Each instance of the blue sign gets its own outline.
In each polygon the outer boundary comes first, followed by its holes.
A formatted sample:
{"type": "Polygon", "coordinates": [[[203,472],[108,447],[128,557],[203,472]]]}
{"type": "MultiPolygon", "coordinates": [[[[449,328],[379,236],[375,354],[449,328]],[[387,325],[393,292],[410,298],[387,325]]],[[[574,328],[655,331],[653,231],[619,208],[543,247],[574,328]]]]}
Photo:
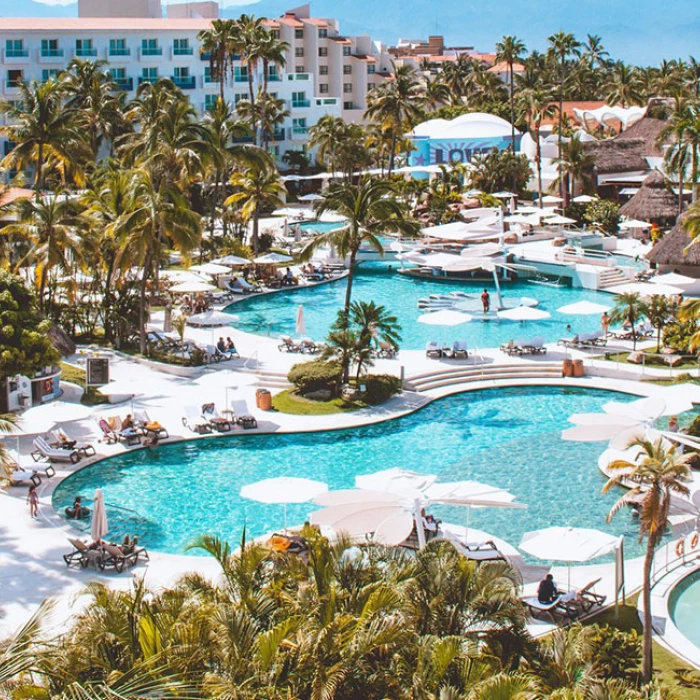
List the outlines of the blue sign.
{"type": "MultiPolygon", "coordinates": [[[[511,136],[495,137],[464,139],[434,139],[423,137],[412,138],[414,149],[410,154],[410,166],[422,166],[461,163],[469,163],[475,155],[485,154],[495,150],[505,150],[509,148],[511,143],[511,136]]],[[[516,134],[515,143],[516,153],[519,148],[521,136],[516,134]]]]}

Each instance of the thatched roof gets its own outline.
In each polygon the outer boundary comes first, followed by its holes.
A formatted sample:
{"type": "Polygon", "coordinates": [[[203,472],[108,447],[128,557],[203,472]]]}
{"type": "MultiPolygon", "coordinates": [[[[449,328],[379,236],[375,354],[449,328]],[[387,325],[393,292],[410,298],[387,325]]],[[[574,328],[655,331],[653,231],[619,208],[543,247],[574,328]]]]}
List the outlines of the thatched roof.
{"type": "Polygon", "coordinates": [[[700,266],[700,241],[694,245],[690,246],[691,240],[689,235],[682,226],[683,217],[681,217],[675,227],[664,236],[660,241],[656,243],[646,256],[649,261],[658,265],[673,266],[682,266],[695,265],[700,266]]]}
{"type": "Polygon", "coordinates": [[[620,214],[635,219],[652,222],[675,220],[678,214],[678,197],[667,188],[664,176],[658,170],[654,170],[643,182],[638,192],[625,204],[620,208],[620,214]]]}
{"type": "Polygon", "coordinates": [[[645,143],[644,139],[636,139],[620,140],[616,138],[587,143],[584,146],[585,150],[596,157],[596,171],[600,174],[604,174],[647,171],[649,167],[648,163],[644,157],[645,143]]]}
{"type": "Polygon", "coordinates": [[[644,117],[632,125],[613,140],[618,141],[643,141],[641,154],[645,156],[663,156],[663,149],[657,145],[657,140],[660,133],[667,124],[665,120],[648,117],[644,117]]]}
{"type": "Polygon", "coordinates": [[[53,325],[48,332],[48,335],[54,348],[60,352],[63,357],[66,357],[72,355],[76,352],[76,345],[64,330],[58,326],[53,325]]]}

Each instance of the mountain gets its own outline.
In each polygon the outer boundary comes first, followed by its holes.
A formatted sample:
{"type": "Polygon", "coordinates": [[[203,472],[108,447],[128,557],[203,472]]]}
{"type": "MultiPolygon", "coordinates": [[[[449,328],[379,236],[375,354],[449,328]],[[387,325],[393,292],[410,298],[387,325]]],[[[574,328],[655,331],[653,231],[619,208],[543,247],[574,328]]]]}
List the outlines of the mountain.
{"type": "MultiPolygon", "coordinates": [[[[482,0],[379,0],[312,0],[313,16],[332,17],[340,21],[341,31],[347,34],[369,34],[376,39],[392,45],[399,38],[427,38],[427,34],[443,34],[448,44],[473,46],[479,50],[490,51],[503,34],[513,34],[524,40],[530,49],[545,49],[547,37],[558,30],[572,32],[581,40],[588,34],[599,34],[613,57],[645,65],[656,63],[663,58],[686,57],[692,53],[700,54],[697,38],[700,34],[700,2],[696,0],[671,0],[668,4],[654,0],[505,0],[487,3],[482,0]]],[[[0,16],[75,16],[77,5],[47,5],[31,0],[0,0],[0,16]]],[[[274,17],[299,4],[302,0],[262,0],[254,4],[231,6],[223,11],[224,16],[237,16],[243,13],[274,17]]]]}

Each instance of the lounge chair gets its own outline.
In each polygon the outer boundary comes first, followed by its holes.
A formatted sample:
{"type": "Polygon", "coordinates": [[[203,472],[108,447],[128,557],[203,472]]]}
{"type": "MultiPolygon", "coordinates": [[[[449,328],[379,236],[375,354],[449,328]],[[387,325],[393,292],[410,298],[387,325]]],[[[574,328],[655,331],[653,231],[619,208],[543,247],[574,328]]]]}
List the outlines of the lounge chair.
{"type": "Polygon", "coordinates": [[[224,359],[224,357],[221,352],[217,349],[215,345],[211,344],[208,344],[203,346],[202,350],[204,351],[205,357],[204,359],[205,363],[219,362],[224,359]]]}
{"type": "Polygon", "coordinates": [[[133,428],[124,428],[120,416],[113,416],[108,419],[109,426],[114,433],[116,434],[118,441],[123,442],[128,446],[136,445],[141,443],[141,436],[143,432],[135,423],[133,428]]]}
{"type": "Polygon", "coordinates": [[[184,406],[185,415],[182,419],[183,425],[191,431],[198,434],[208,434],[212,432],[212,428],[209,419],[204,417],[201,412],[195,406],[184,406]]]}
{"type": "Polygon", "coordinates": [[[102,555],[98,560],[98,567],[102,570],[108,567],[113,567],[119,574],[128,566],[132,566],[136,564],[138,560],[138,556],[135,551],[123,551],[120,547],[111,544],[103,543],[102,547],[103,551],[102,555]]]}
{"type": "Polygon", "coordinates": [[[321,350],[323,346],[314,342],[311,338],[303,338],[300,343],[300,352],[306,354],[316,354],[321,350]]]}
{"type": "Polygon", "coordinates": [[[579,347],[581,343],[581,339],[579,334],[575,334],[572,338],[560,338],[557,342],[557,346],[563,346],[566,348],[575,348],[579,347]]]}
{"type": "Polygon", "coordinates": [[[426,345],[426,357],[438,358],[442,357],[443,353],[442,349],[440,345],[437,341],[428,341],[426,345]]]}
{"type": "Polygon", "coordinates": [[[10,482],[10,486],[21,486],[31,484],[37,487],[41,484],[41,479],[36,470],[23,469],[17,465],[10,464],[9,466],[7,475],[10,482]]]}
{"type": "Polygon", "coordinates": [[[284,335],[279,337],[281,342],[278,346],[278,349],[281,351],[297,353],[297,352],[301,352],[302,348],[301,343],[294,341],[290,336],[284,335]]]}
{"type": "Polygon", "coordinates": [[[30,454],[35,462],[44,461],[69,462],[76,464],[81,460],[81,454],[75,449],[64,449],[51,447],[43,437],[39,436],[33,440],[34,451],[30,454]]]}
{"type": "Polygon", "coordinates": [[[543,619],[548,616],[552,622],[556,623],[556,614],[562,615],[568,618],[567,608],[561,606],[561,596],[559,596],[550,603],[546,603],[540,602],[536,596],[523,598],[522,601],[528,608],[531,614],[534,619],[543,619]]]}
{"type": "Polygon", "coordinates": [[[461,553],[468,559],[479,562],[507,561],[506,557],[499,551],[496,545],[493,541],[486,541],[486,542],[475,544],[462,544],[461,549],[461,553]]]}
{"type": "Polygon", "coordinates": [[[584,614],[589,612],[596,606],[601,607],[605,602],[606,596],[595,592],[595,586],[601,581],[601,577],[590,582],[580,589],[572,589],[571,594],[575,594],[576,598],[572,598],[567,603],[570,608],[576,607],[580,608],[580,614],[584,614]]]}
{"type": "Polygon", "coordinates": [[[235,294],[248,294],[263,291],[260,286],[249,283],[243,278],[238,277],[230,280],[226,283],[228,290],[235,294]]]}
{"type": "Polygon", "coordinates": [[[11,476],[11,480],[14,485],[23,481],[38,484],[31,480],[31,475],[37,475],[35,479],[39,479],[39,475],[43,475],[48,478],[55,476],[55,470],[52,464],[47,462],[36,463],[32,458],[29,464],[29,458],[23,459],[15,449],[8,449],[7,453],[10,469],[15,476],[11,476]]]}
{"type": "Polygon", "coordinates": [[[456,340],[453,344],[451,350],[451,357],[455,358],[459,357],[468,358],[468,350],[467,341],[463,340],[456,340]]]}
{"type": "Polygon", "coordinates": [[[152,420],[149,415],[145,410],[139,410],[134,412],[134,423],[147,434],[152,434],[164,439],[169,437],[169,431],[157,421],[152,420]]]}
{"type": "Polygon", "coordinates": [[[379,347],[376,353],[377,357],[390,359],[396,357],[398,353],[397,349],[394,345],[387,341],[379,341],[379,347]]]}
{"type": "Polygon", "coordinates": [[[106,418],[103,417],[99,419],[97,424],[102,434],[101,440],[108,444],[115,444],[119,441],[119,437],[115,431],[112,428],[106,418]]]}
{"type": "Polygon", "coordinates": [[[607,338],[603,331],[599,330],[591,333],[588,336],[588,340],[587,342],[591,345],[599,347],[605,346],[607,343],[607,338]]]}
{"type": "Polygon", "coordinates": [[[544,338],[540,337],[535,337],[528,341],[524,341],[522,344],[522,354],[546,354],[547,350],[544,344],[544,338]]]}
{"type": "Polygon", "coordinates": [[[500,350],[505,353],[509,355],[517,355],[522,354],[522,348],[515,340],[511,339],[508,342],[500,346],[500,350]]]}
{"type": "Polygon", "coordinates": [[[236,424],[240,425],[245,429],[257,428],[257,420],[250,412],[245,399],[238,399],[231,402],[231,407],[233,411],[234,420],[236,424]]]}
{"type": "Polygon", "coordinates": [[[51,432],[51,436],[53,440],[50,446],[61,449],[75,449],[84,457],[94,456],[96,451],[93,445],[89,443],[79,443],[68,436],[63,429],[59,429],[51,432]]]}
{"type": "Polygon", "coordinates": [[[209,403],[202,405],[201,414],[202,418],[208,420],[211,427],[218,432],[227,432],[231,430],[232,426],[231,420],[227,419],[220,415],[214,403],[209,403]]]}
{"type": "Polygon", "coordinates": [[[86,568],[90,561],[88,554],[91,551],[86,543],[78,539],[68,538],[68,541],[73,545],[73,551],[62,556],[68,568],[72,565],[78,565],[82,568],[86,568]]]}

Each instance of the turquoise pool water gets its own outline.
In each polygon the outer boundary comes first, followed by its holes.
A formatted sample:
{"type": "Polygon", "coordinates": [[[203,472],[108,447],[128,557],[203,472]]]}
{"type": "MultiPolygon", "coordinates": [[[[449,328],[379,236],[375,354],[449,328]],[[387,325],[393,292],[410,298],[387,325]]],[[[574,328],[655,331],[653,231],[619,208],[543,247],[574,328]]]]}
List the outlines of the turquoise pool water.
{"type": "Polygon", "coordinates": [[[345,223],[341,222],[307,221],[298,222],[290,221],[290,229],[295,227],[300,224],[302,231],[310,229],[318,233],[325,233],[342,227],[345,223]]]}
{"type": "Polygon", "coordinates": [[[670,611],[673,622],[682,634],[696,646],[700,649],[700,626],[697,622],[700,618],[700,570],[684,578],[672,592],[670,598],[670,611]]]}
{"type": "MultiPolygon", "coordinates": [[[[53,496],[53,505],[61,514],[78,493],[89,500],[97,487],[103,488],[113,539],[136,533],[149,548],[177,554],[199,533],[214,533],[237,544],[245,525],[249,537],[283,526],[283,508],[246,501],[238,496],[243,485],[274,476],[297,476],[325,481],[331,489],[354,487],[354,476],[396,466],[427,473],[437,473],[442,481],[474,479],[511,490],[528,510],[476,509],[471,516],[472,525],[517,545],[524,532],[550,525],[586,526],[627,535],[628,555],[637,554],[636,524],[625,510],[608,525],[606,515],[620,493],[600,494],[605,480],[596,465],[602,444],[563,442],[559,435],[571,413],[597,411],[610,399],[632,400],[614,392],[552,387],[517,387],[464,393],[444,398],[411,415],[372,426],[329,432],[282,435],[240,435],[167,445],[113,457],[82,470],[60,483],[53,496]]],[[[314,508],[308,504],[288,506],[288,523],[301,523],[314,508]]],[[[463,508],[435,508],[442,518],[463,525],[467,517],[463,508]]]]}
{"type": "MultiPolygon", "coordinates": [[[[536,298],[539,302],[539,308],[551,312],[551,319],[537,322],[487,321],[476,320],[455,328],[442,328],[418,323],[417,318],[425,311],[418,308],[418,300],[434,294],[447,294],[454,289],[477,294],[486,286],[494,299],[494,283],[443,282],[411,278],[396,273],[397,263],[361,264],[357,271],[353,287],[353,300],[372,300],[383,305],[397,317],[402,327],[402,347],[409,349],[423,349],[428,341],[450,342],[456,339],[466,339],[470,348],[496,347],[512,338],[543,336],[548,343],[567,335],[566,325],[570,323],[575,333],[591,332],[600,329],[598,316],[566,316],[555,311],[560,307],[581,300],[588,300],[612,306],[613,295],[577,288],[556,288],[524,282],[502,284],[502,296],[536,298]]],[[[341,279],[328,284],[245,299],[229,307],[228,311],[240,317],[235,327],[251,333],[266,335],[294,334],[298,305],[304,305],[307,335],[317,340],[323,340],[344,301],[345,281],[341,279]]]]}

